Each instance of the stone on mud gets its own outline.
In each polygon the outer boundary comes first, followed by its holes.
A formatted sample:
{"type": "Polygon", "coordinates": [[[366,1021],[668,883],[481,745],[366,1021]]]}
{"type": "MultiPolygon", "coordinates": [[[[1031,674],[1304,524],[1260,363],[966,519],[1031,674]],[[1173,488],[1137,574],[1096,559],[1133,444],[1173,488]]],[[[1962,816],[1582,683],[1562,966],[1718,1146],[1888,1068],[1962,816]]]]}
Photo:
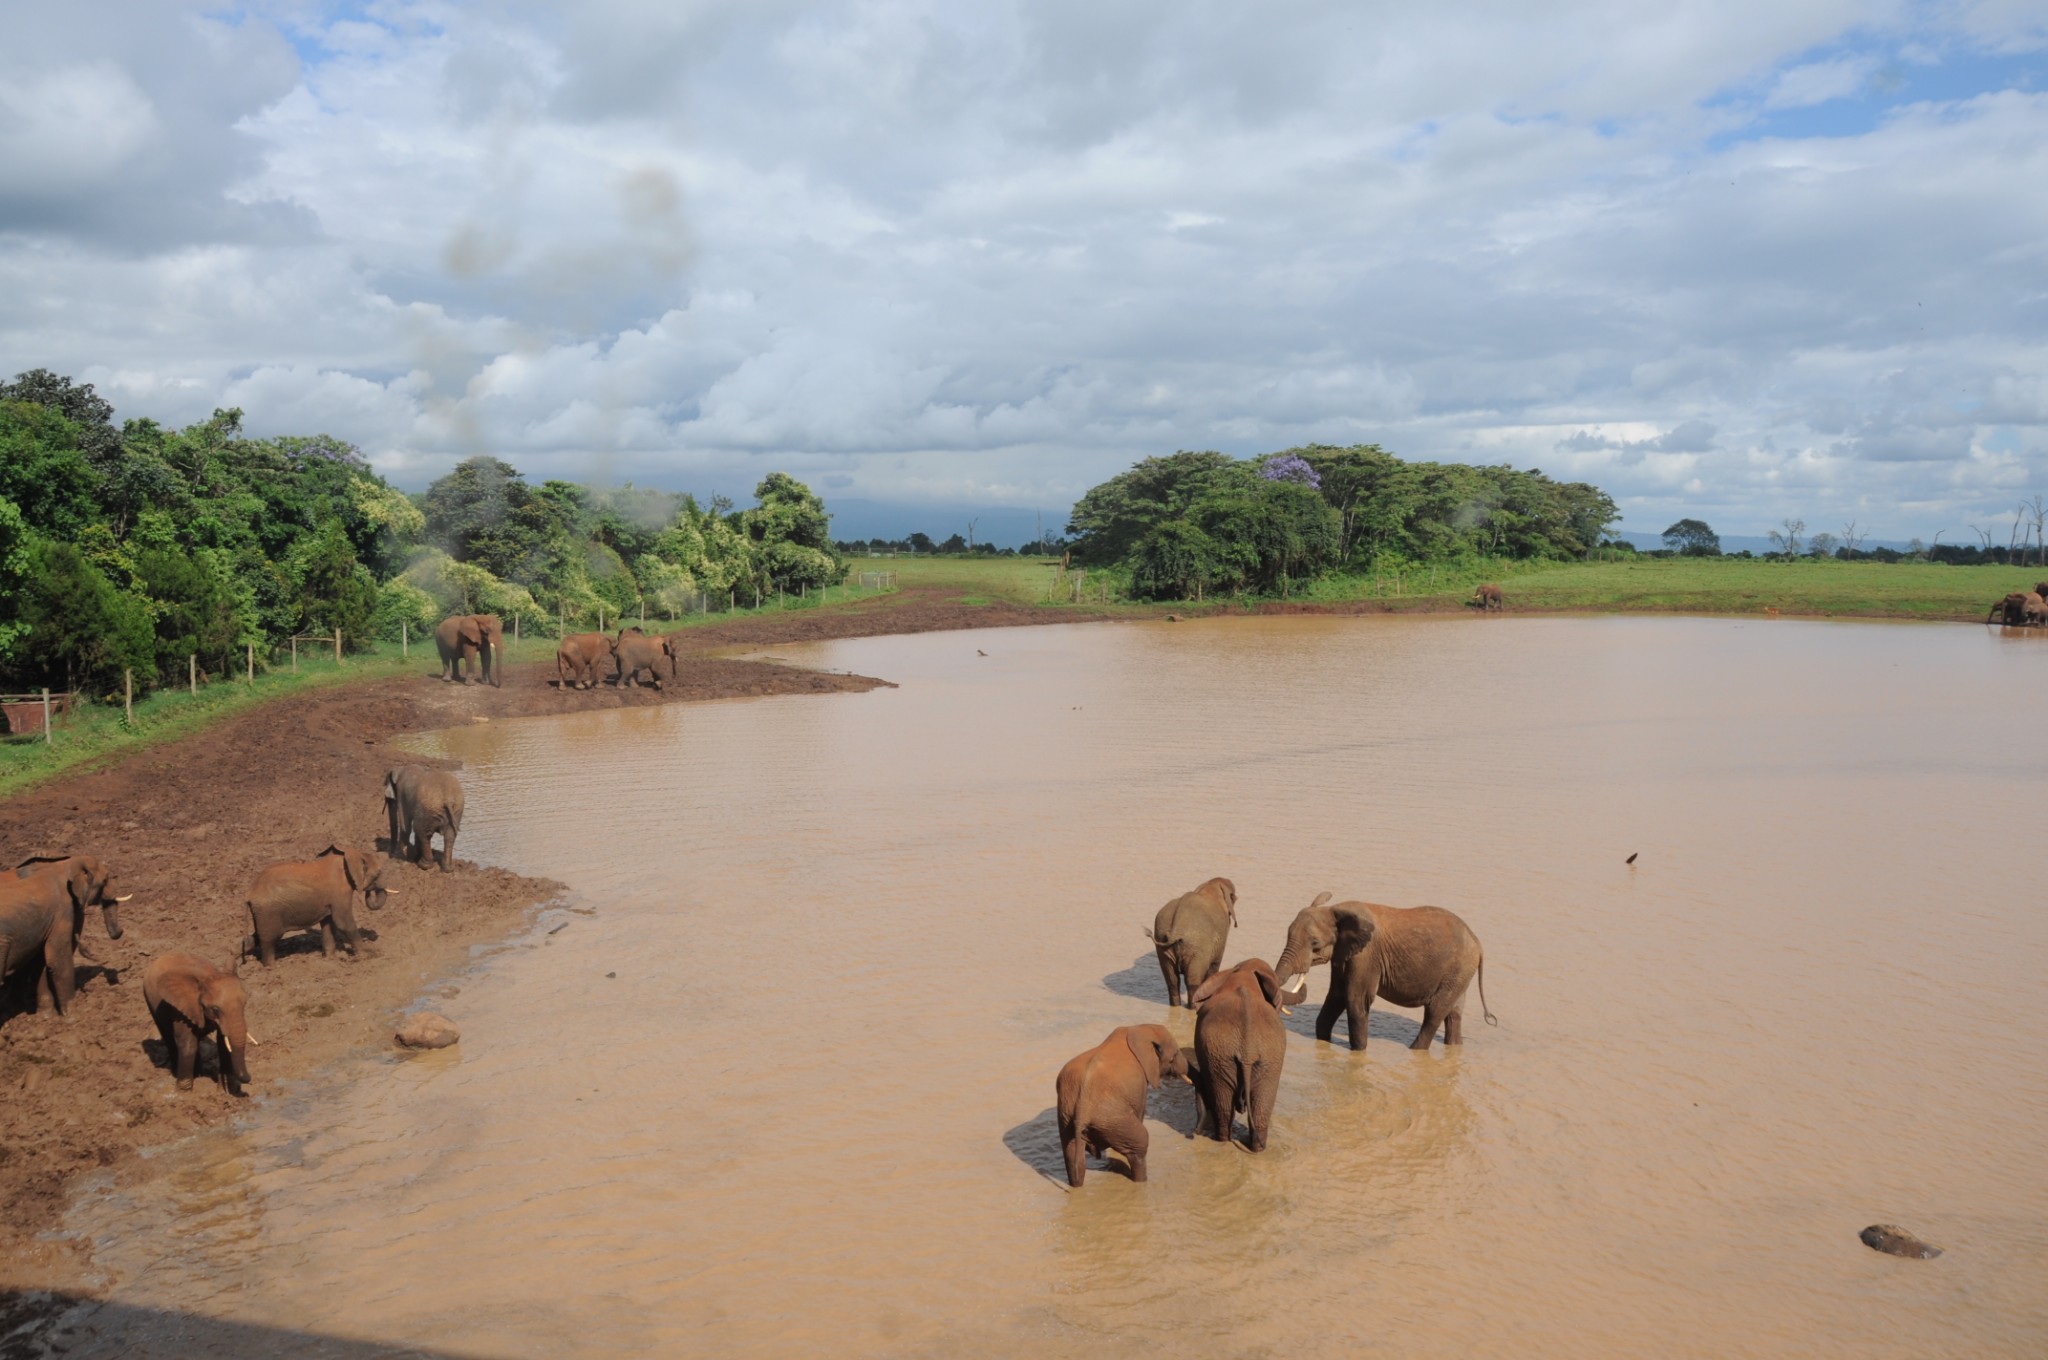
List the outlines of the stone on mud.
{"type": "Polygon", "coordinates": [[[460,1036],[457,1027],[445,1017],[433,1012],[423,1012],[411,1017],[393,1037],[400,1046],[413,1049],[439,1049],[457,1044],[460,1036]]]}
{"type": "Polygon", "coordinates": [[[1942,1249],[1922,1241],[1902,1228],[1888,1224],[1875,1224],[1862,1229],[1858,1236],[1868,1246],[1875,1250],[1902,1257],[1922,1259],[1931,1259],[1942,1254],[1942,1249]]]}

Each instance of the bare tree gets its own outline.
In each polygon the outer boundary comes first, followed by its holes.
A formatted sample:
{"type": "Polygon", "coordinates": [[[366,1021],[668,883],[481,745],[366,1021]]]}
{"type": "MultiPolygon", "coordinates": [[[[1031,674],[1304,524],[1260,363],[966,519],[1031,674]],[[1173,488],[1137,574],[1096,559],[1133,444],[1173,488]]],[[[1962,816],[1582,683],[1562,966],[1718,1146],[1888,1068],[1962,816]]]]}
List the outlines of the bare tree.
{"type": "Polygon", "coordinates": [[[2048,565],[2048,535],[2044,535],[2044,524],[2048,524],[2048,502],[2044,502],[2044,497],[2037,493],[2030,501],[2021,503],[2023,511],[2031,522],[2037,549],[2037,564],[2048,565]]]}
{"type": "Polygon", "coordinates": [[[1813,535],[1809,544],[1809,549],[1812,555],[1822,558],[1832,557],[1837,542],[1836,535],[1823,531],[1813,535]]]}
{"type": "Polygon", "coordinates": [[[1789,558],[1795,556],[1799,553],[1805,528],[1803,519],[1784,519],[1782,530],[1773,530],[1767,535],[1779,552],[1789,558]]]}
{"type": "Polygon", "coordinates": [[[2024,503],[2015,513],[2015,518],[2013,528],[2009,536],[2007,560],[2008,564],[2014,564],[2014,554],[2018,539],[2021,526],[2025,518],[2025,508],[2024,503]]]}
{"type": "Polygon", "coordinates": [[[974,518],[970,518],[967,522],[967,540],[968,548],[971,554],[974,544],[974,540],[975,528],[978,520],[974,518]]]}
{"type": "Polygon", "coordinates": [[[1981,548],[1987,555],[1992,545],[1992,536],[1990,531],[1972,523],[1969,527],[1973,533],[1981,540],[1981,548]]]}
{"type": "Polygon", "coordinates": [[[1861,543],[1867,538],[1867,534],[1861,535],[1857,534],[1857,522],[1853,519],[1844,526],[1842,537],[1842,542],[1845,549],[1853,554],[1861,543]]]}

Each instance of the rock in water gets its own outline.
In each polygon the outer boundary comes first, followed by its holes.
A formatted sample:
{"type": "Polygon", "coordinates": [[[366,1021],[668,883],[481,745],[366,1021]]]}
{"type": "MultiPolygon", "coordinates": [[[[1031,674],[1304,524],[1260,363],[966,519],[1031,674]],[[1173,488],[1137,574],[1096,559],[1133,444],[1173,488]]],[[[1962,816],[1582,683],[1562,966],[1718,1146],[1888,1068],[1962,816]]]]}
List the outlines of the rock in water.
{"type": "Polygon", "coordinates": [[[454,1045],[459,1041],[459,1030],[445,1017],[433,1012],[424,1012],[415,1015],[394,1035],[395,1040],[400,1046],[416,1049],[439,1049],[454,1045]]]}
{"type": "Polygon", "coordinates": [[[1942,1254],[1942,1249],[1926,1243],[1896,1225],[1878,1224],[1864,1228],[1858,1236],[1871,1249],[1897,1256],[1922,1259],[1931,1259],[1942,1254]]]}

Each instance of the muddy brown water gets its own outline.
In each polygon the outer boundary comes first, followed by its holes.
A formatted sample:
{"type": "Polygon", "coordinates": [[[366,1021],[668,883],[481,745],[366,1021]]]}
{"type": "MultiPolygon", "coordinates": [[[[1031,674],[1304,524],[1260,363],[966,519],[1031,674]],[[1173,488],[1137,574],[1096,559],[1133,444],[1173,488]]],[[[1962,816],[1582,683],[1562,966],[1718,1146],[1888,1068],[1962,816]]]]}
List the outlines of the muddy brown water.
{"type": "MultiPolygon", "coordinates": [[[[577,897],[428,999],[465,1030],[458,1049],[363,1061],[325,1082],[279,1091],[241,1128],[163,1152],[164,1178],[85,1194],[71,1215],[124,1304],[483,1356],[670,1354],[1026,1355],[1385,1354],[1760,1356],[2040,1355],[2048,1344],[2048,920],[2039,861],[2048,647],[1979,628],[1669,619],[1286,619],[954,633],[774,648],[779,658],[893,678],[900,689],[490,723],[432,739],[469,764],[464,854],[572,882],[577,897]],[[1381,1007],[1365,1055],[1313,1042],[1314,1005],[1298,1009],[1269,1151],[1193,1141],[1188,1087],[1154,1096],[1150,1184],[1096,1167],[1078,1193],[1063,1188],[1050,1106],[1058,1066],[1120,1024],[1165,1020],[1185,1039],[1140,929],[1161,902],[1217,873],[1242,892],[1229,957],[1277,957],[1290,916],[1320,890],[1460,911],[1484,941],[1494,1029],[1472,1017],[1462,1051],[1409,1052],[1416,1013],[1381,1007]],[[1947,1249],[1928,1263],[1877,1255],[1856,1234],[1892,1221],[1947,1249]]],[[[103,1353],[180,1354],[173,1328],[128,1327],[103,1353]]]]}

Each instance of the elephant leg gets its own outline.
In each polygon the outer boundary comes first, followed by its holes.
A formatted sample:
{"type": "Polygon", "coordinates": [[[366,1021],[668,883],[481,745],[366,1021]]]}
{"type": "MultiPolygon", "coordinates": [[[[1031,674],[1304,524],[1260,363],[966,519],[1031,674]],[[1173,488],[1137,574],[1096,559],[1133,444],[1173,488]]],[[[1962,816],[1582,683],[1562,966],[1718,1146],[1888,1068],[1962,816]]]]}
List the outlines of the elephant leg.
{"type": "Polygon", "coordinates": [[[1266,1146],[1269,1126],[1277,1095],[1278,1079],[1277,1069],[1263,1062],[1252,1064],[1246,1076],[1250,1087],[1247,1115],[1249,1134],[1248,1148],[1254,1152],[1263,1151],[1266,1146]]]}
{"type": "Polygon", "coordinates": [[[1336,1021],[1348,1004],[1348,977],[1345,971],[1333,964],[1329,990],[1319,1011],[1316,1022],[1316,1036],[1319,1041],[1332,1042],[1336,1021]]]}
{"type": "Polygon", "coordinates": [[[1411,1043],[1410,1048],[1417,1051],[1427,1050],[1431,1045],[1438,1031],[1446,1023],[1444,1009],[1440,1002],[1433,999],[1425,1004],[1424,1015],[1415,1040],[1411,1043]]]}
{"type": "Polygon", "coordinates": [[[1454,1008],[1446,1016],[1444,1022],[1444,1034],[1446,1047],[1462,1044],[1462,1011],[1454,1008]]]}
{"type": "Polygon", "coordinates": [[[1169,950],[1162,948],[1154,950],[1164,978],[1170,1007],[1179,1007],[1182,1003],[1182,993],[1179,974],[1169,950]]]}
{"type": "Polygon", "coordinates": [[[321,950],[323,958],[331,957],[333,953],[335,944],[335,934],[331,920],[323,919],[318,928],[321,950]]]}
{"type": "Polygon", "coordinates": [[[442,834],[442,847],[440,865],[441,871],[445,873],[451,871],[454,854],[455,831],[449,827],[444,827],[442,834]]]}
{"type": "Polygon", "coordinates": [[[71,941],[67,939],[59,941],[53,934],[46,946],[46,984],[58,1013],[69,1019],[69,1011],[75,991],[74,963],[71,954],[71,941]]]}
{"type": "Polygon", "coordinates": [[[198,1033],[187,1024],[174,1025],[175,1073],[178,1090],[189,1090],[192,1086],[196,1068],[198,1033]]]}
{"type": "Polygon", "coordinates": [[[1204,1067],[1207,1088],[1204,1097],[1210,1121],[1209,1134],[1216,1141],[1228,1142],[1233,1131],[1236,1093],[1234,1085],[1224,1069],[1235,1067],[1235,1059],[1227,1059],[1215,1065],[1215,1071],[1205,1062],[1204,1067]]]}
{"type": "Polygon", "coordinates": [[[1367,1046],[1371,1000],[1369,996],[1363,1003],[1354,1001],[1347,1006],[1348,1034],[1349,1047],[1353,1052],[1364,1051],[1367,1046]]]}
{"type": "Polygon", "coordinates": [[[1124,1156],[1129,1164],[1132,1181],[1140,1183],[1147,1181],[1147,1154],[1149,1147],[1149,1133],[1143,1126],[1142,1119],[1138,1118],[1126,1129],[1119,1129],[1115,1146],[1124,1156]]]}

